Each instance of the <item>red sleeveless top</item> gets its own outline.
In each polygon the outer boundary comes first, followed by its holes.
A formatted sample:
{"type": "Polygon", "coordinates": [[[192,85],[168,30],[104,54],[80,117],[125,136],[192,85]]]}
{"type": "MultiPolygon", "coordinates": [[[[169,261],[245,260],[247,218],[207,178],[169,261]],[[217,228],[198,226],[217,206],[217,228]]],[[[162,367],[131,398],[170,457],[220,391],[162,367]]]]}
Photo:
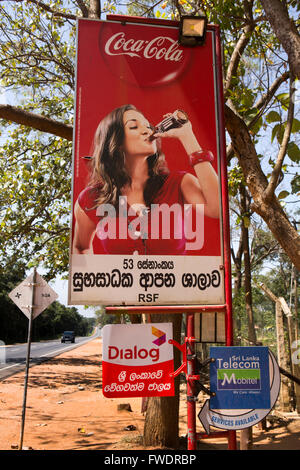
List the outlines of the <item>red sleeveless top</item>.
{"type": "Polygon", "coordinates": [[[150,207],[143,211],[143,215],[136,214],[126,202],[126,197],[121,197],[119,201],[119,210],[110,205],[101,204],[98,208],[95,201],[97,194],[96,188],[88,187],[79,194],[78,201],[81,208],[96,225],[96,236],[93,245],[95,254],[103,253],[129,255],[133,254],[148,255],[180,255],[185,254],[185,247],[186,239],[184,233],[184,203],[181,188],[181,181],[186,172],[178,171],[169,174],[154,199],[150,207]]]}

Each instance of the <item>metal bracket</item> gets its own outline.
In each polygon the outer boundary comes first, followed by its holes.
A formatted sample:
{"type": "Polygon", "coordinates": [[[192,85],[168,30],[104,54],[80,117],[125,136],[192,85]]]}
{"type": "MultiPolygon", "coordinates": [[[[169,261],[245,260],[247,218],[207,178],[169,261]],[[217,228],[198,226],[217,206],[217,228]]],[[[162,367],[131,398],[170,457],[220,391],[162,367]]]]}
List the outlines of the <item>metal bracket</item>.
{"type": "Polygon", "coordinates": [[[211,391],[200,382],[200,376],[201,370],[211,363],[215,362],[215,358],[209,358],[205,360],[205,361],[201,363],[196,356],[195,366],[195,370],[197,375],[194,376],[198,378],[194,380],[198,383],[194,383],[194,387],[197,394],[198,395],[200,391],[202,391],[210,396],[215,396],[215,393],[211,391]]]}
{"type": "Polygon", "coordinates": [[[202,391],[212,397],[216,395],[214,394],[216,393],[212,392],[200,382],[200,376],[187,376],[187,380],[192,381],[193,381],[192,386],[193,392],[195,396],[199,396],[197,395],[202,391]]]}
{"type": "Polygon", "coordinates": [[[215,393],[211,391],[200,382],[200,371],[210,363],[215,362],[215,358],[208,358],[202,363],[198,360],[196,354],[187,354],[187,344],[198,342],[192,337],[185,337],[185,343],[181,344],[174,340],[173,339],[169,340],[169,344],[173,344],[176,348],[180,350],[183,356],[181,366],[175,371],[169,374],[170,376],[175,378],[177,376],[183,371],[186,375],[186,380],[192,382],[191,386],[193,390],[194,396],[187,398],[191,401],[196,401],[198,394],[202,391],[211,396],[215,396],[215,393]],[[196,375],[187,375],[187,360],[195,360],[196,375]]]}
{"type": "Polygon", "coordinates": [[[195,396],[187,396],[187,402],[196,402],[197,401],[197,397],[195,396]]]}
{"type": "Polygon", "coordinates": [[[169,374],[170,376],[175,378],[177,376],[182,372],[183,372],[187,373],[187,361],[186,346],[185,342],[184,344],[180,344],[176,341],[172,339],[170,339],[169,342],[169,344],[171,344],[181,351],[183,356],[183,360],[181,366],[175,371],[169,374]]]}

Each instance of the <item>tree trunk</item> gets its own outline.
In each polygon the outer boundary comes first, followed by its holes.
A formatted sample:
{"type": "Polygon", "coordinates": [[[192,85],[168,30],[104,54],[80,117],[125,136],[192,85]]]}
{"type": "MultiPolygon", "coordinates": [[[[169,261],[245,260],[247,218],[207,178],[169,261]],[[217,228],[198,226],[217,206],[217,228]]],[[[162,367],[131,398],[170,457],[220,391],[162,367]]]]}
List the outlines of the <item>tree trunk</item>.
{"type": "Polygon", "coordinates": [[[295,23],[289,17],[286,3],[279,0],[261,0],[262,5],[269,21],[279,41],[280,41],[288,56],[290,66],[296,76],[300,79],[300,38],[295,23]]]}
{"type": "MultiPolygon", "coordinates": [[[[251,345],[256,345],[256,335],[254,321],[252,298],[251,268],[249,241],[249,231],[245,220],[250,220],[249,210],[247,198],[247,192],[245,187],[242,183],[240,186],[241,205],[242,223],[241,227],[242,235],[242,242],[244,258],[244,282],[245,304],[248,323],[248,339],[251,345]]],[[[240,437],[240,450],[250,450],[252,447],[253,438],[252,427],[241,430],[240,437]]]]}
{"type": "MultiPolygon", "coordinates": [[[[297,287],[297,283],[296,270],[294,269],[295,276],[294,283],[294,311],[293,332],[294,330],[293,337],[294,341],[298,341],[298,304],[297,287]]],[[[294,385],[295,389],[296,409],[297,413],[300,414],[300,385],[296,383],[294,385]]],[[[300,378],[300,364],[298,364],[292,361],[292,371],[294,375],[298,378],[300,378]]]]}
{"type": "Polygon", "coordinates": [[[234,340],[233,338],[234,345],[241,345],[241,320],[238,310],[235,306],[235,298],[238,296],[242,286],[242,274],[241,270],[242,266],[242,256],[243,252],[242,245],[242,236],[240,236],[239,247],[236,254],[233,249],[231,250],[232,254],[232,258],[234,262],[235,268],[234,278],[233,293],[233,314],[234,330],[233,328],[234,340]]]}
{"type": "Polygon", "coordinates": [[[248,322],[248,339],[251,345],[256,345],[256,336],[253,311],[252,298],[251,270],[250,252],[249,245],[249,231],[245,221],[244,217],[249,217],[249,211],[247,199],[247,194],[245,186],[241,185],[240,188],[241,201],[242,223],[242,228],[241,226],[242,234],[243,247],[244,259],[244,283],[245,303],[246,311],[248,322]]]}
{"type": "Polygon", "coordinates": [[[90,0],[88,10],[88,18],[100,19],[101,15],[101,1],[99,0],[90,0]]]}
{"type": "MultiPolygon", "coordinates": [[[[147,408],[144,429],[144,446],[155,446],[173,448],[178,448],[179,436],[179,393],[180,375],[175,380],[175,397],[148,397],[147,408]]],[[[181,344],[181,325],[182,315],[178,314],[155,314],[151,316],[151,321],[155,323],[168,322],[173,322],[173,339],[181,344]]],[[[179,351],[174,347],[174,371],[178,368],[181,360],[179,351]]]]}
{"type": "Polygon", "coordinates": [[[240,432],[240,450],[251,450],[253,446],[253,431],[251,426],[250,428],[242,429],[240,432]]]}
{"type": "Polygon", "coordinates": [[[247,186],[252,196],[254,202],[251,208],[262,217],[275,237],[298,270],[300,270],[300,236],[287,218],[278,200],[275,195],[267,195],[266,190],[268,186],[268,181],[261,168],[257,154],[246,124],[230,107],[225,106],[225,115],[226,127],[230,135],[233,147],[238,159],[244,175],[247,186]]]}

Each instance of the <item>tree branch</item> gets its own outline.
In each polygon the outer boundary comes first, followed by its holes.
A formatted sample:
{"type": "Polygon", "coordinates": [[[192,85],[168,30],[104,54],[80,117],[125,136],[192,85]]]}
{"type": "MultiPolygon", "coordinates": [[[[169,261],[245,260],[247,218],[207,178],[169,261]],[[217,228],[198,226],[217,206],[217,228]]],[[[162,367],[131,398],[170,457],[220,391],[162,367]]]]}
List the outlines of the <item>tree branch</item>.
{"type": "Polygon", "coordinates": [[[284,72],[283,74],[274,80],[274,81],[265,94],[258,99],[254,105],[254,108],[261,109],[261,108],[266,106],[266,105],[274,95],[275,93],[281,85],[283,83],[289,78],[290,74],[289,72],[284,72]]]}
{"type": "Polygon", "coordinates": [[[261,168],[254,144],[250,135],[247,125],[241,117],[226,104],[224,108],[225,112],[225,125],[230,136],[233,149],[238,158],[247,184],[254,199],[260,196],[261,192],[265,190],[267,186],[267,179],[261,168]]]}
{"type": "Polygon", "coordinates": [[[6,105],[0,104],[0,118],[19,124],[29,127],[64,138],[72,142],[73,130],[73,126],[67,124],[61,123],[47,117],[27,111],[21,109],[10,105],[6,105]]]}
{"type": "Polygon", "coordinates": [[[152,9],[153,11],[155,7],[160,3],[161,3],[161,0],[158,1],[144,12],[142,16],[144,16],[148,14],[152,9]]]}
{"type": "Polygon", "coordinates": [[[244,1],[244,5],[247,24],[245,26],[242,34],[236,44],[233,52],[231,56],[230,61],[228,66],[225,80],[224,89],[225,97],[230,87],[232,79],[236,74],[238,66],[240,62],[242,55],[250,40],[253,31],[255,27],[255,23],[253,20],[252,10],[253,2],[252,0],[249,2],[244,1]]]}
{"type": "MultiPolygon", "coordinates": [[[[289,72],[285,72],[279,77],[275,80],[266,93],[257,100],[253,107],[254,109],[258,109],[260,110],[255,117],[251,119],[247,124],[248,129],[251,129],[256,123],[263,113],[265,108],[268,104],[278,89],[281,85],[283,83],[289,78],[290,74],[289,72]]],[[[232,144],[233,143],[229,143],[226,150],[227,162],[229,163],[234,156],[234,150],[232,144]]]]}
{"type": "Polygon", "coordinates": [[[273,245],[272,243],[267,249],[266,247],[266,251],[256,259],[255,259],[254,255],[252,255],[251,262],[252,269],[253,269],[257,266],[266,258],[271,254],[277,251],[278,251],[278,247],[279,245],[277,241],[274,241],[273,245]]]}
{"type": "Polygon", "coordinates": [[[82,12],[82,16],[85,18],[89,17],[88,16],[88,9],[85,4],[83,0],[76,0],[79,7],[82,12]]]}
{"type": "Polygon", "coordinates": [[[294,115],[294,96],[295,92],[294,83],[294,79],[293,74],[290,79],[290,84],[289,105],[288,112],[287,121],[277,159],[269,181],[267,188],[265,189],[264,196],[266,200],[270,200],[273,195],[277,185],[283,162],[285,156],[291,133],[294,115]]]}
{"type": "MultiPolygon", "coordinates": [[[[49,12],[50,13],[54,15],[52,16],[60,17],[73,20],[76,20],[77,16],[72,14],[67,13],[57,10],[53,10],[51,7],[44,3],[39,0],[28,0],[26,1],[36,5],[45,11],[49,12]]],[[[14,0],[12,1],[21,3],[25,0],[14,0]]],[[[0,0],[0,2],[4,1],[5,0],[0,0]]]]}
{"type": "Polygon", "coordinates": [[[247,186],[253,198],[253,202],[252,209],[262,217],[280,244],[296,267],[300,270],[300,237],[295,228],[291,225],[274,193],[270,201],[266,200],[264,196],[268,181],[262,170],[256,151],[247,127],[245,123],[229,106],[225,105],[225,122],[227,130],[230,135],[232,143],[235,153],[238,157],[240,165],[242,169],[247,186]]]}
{"type": "Polygon", "coordinates": [[[249,122],[248,123],[248,128],[251,129],[262,115],[266,107],[271,100],[282,83],[286,81],[289,78],[290,74],[289,72],[285,72],[285,73],[276,79],[275,80],[266,93],[255,103],[253,107],[257,109],[260,109],[260,112],[249,122]]]}

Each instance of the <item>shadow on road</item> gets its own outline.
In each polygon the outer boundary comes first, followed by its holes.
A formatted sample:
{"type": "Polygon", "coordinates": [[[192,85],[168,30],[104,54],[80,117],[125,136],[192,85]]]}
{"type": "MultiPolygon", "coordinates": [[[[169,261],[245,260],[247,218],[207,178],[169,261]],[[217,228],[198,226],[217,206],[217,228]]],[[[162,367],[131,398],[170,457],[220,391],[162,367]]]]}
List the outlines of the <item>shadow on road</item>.
{"type": "MultiPolygon", "coordinates": [[[[63,357],[47,358],[43,360],[34,358],[30,362],[31,366],[38,365],[46,362],[48,366],[46,370],[40,371],[35,367],[31,368],[29,374],[29,387],[55,388],[81,385],[85,387],[90,386],[97,390],[102,389],[101,377],[100,372],[101,368],[101,364],[100,356],[94,355],[95,356],[81,358],[63,357]],[[99,374],[93,373],[88,373],[87,371],[90,366],[95,366],[99,370],[99,374]]],[[[14,382],[21,384],[24,382],[24,377],[22,373],[15,375],[14,382]]],[[[26,362],[21,360],[18,362],[26,362]]]]}

